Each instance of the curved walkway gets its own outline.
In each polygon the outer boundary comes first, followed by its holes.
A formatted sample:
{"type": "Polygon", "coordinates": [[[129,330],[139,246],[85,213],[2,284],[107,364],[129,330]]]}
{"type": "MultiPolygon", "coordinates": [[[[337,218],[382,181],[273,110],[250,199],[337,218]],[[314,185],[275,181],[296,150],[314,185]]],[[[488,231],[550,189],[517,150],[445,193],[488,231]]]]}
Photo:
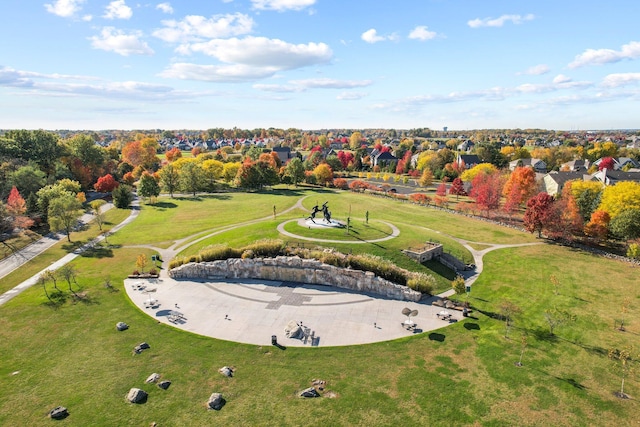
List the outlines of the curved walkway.
{"type": "Polygon", "coordinates": [[[302,240],[311,241],[321,242],[326,243],[347,243],[354,244],[375,243],[384,241],[392,239],[400,235],[400,230],[394,225],[390,223],[383,221],[378,220],[378,222],[386,225],[392,229],[392,233],[389,235],[383,238],[368,240],[340,240],[322,239],[303,236],[297,235],[293,233],[289,232],[284,229],[285,225],[291,222],[300,221],[296,219],[291,219],[293,220],[286,221],[278,225],[277,230],[282,234],[289,237],[302,240]]]}

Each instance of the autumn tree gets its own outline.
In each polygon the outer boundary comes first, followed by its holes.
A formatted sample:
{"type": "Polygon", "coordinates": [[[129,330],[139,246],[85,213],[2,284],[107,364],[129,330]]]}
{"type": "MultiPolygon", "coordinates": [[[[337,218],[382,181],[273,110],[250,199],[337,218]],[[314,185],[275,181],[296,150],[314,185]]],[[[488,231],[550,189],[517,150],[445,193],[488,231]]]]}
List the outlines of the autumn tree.
{"type": "Polygon", "coordinates": [[[168,162],[172,162],[182,157],[182,152],[176,146],[165,153],[165,157],[168,162]]]}
{"type": "Polygon", "coordinates": [[[202,165],[204,180],[204,186],[207,191],[214,191],[215,189],[216,181],[222,178],[224,169],[224,165],[221,161],[213,159],[203,160],[202,165]]]}
{"type": "Polygon", "coordinates": [[[531,233],[538,232],[538,237],[542,237],[542,231],[548,227],[553,217],[553,205],[554,201],[553,197],[544,192],[540,192],[537,196],[532,197],[527,201],[526,210],[523,219],[525,228],[531,233]]]}
{"type": "Polygon", "coordinates": [[[606,239],[609,229],[609,224],[611,220],[609,213],[603,210],[597,210],[592,213],[590,220],[586,225],[584,230],[585,234],[599,241],[606,239]]]}
{"type": "Polygon", "coordinates": [[[425,169],[422,174],[420,179],[419,180],[419,185],[424,188],[429,186],[433,183],[434,177],[432,171],[429,169],[425,169]]]}
{"type": "Polygon", "coordinates": [[[351,134],[349,141],[349,145],[352,150],[355,150],[359,148],[362,144],[362,136],[361,132],[356,131],[351,134]]]}
{"type": "Polygon", "coordinates": [[[537,185],[535,180],[536,176],[534,170],[529,167],[517,167],[509,176],[503,188],[502,194],[512,203],[518,206],[522,205],[524,203],[535,194],[537,185]]]}
{"type": "Polygon", "coordinates": [[[571,190],[572,182],[565,183],[565,185],[559,198],[555,201],[553,209],[555,211],[552,215],[553,219],[551,220],[547,231],[554,237],[561,237],[570,240],[574,237],[582,233],[584,226],[584,222],[577,204],[571,190]]]}
{"type": "Polygon", "coordinates": [[[134,166],[134,167],[141,166],[145,168],[152,168],[160,162],[157,156],[156,146],[151,143],[145,143],[145,141],[138,140],[127,143],[123,148],[122,151],[123,160],[128,163],[134,166]]]}
{"type": "Polygon", "coordinates": [[[148,258],[147,258],[146,254],[140,254],[136,259],[136,267],[139,271],[140,273],[144,273],[144,269],[145,269],[148,262],[148,258]]]}
{"type": "Polygon", "coordinates": [[[313,171],[313,173],[316,178],[317,183],[323,185],[328,185],[333,179],[333,172],[330,166],[326,163],[322,163],[316,167],[313,171]]]}
{"type": "Polygon", "coordinates": [[[464,186],[463,182],[461,178],[458,177],[453,180],[451,185],[449,189],[449,194],[452,195],[450,194],[456,195],[456,200],[459,200],[459,196],[463,194],[463,196],[467,194],[464,188],[464,186]]]}
{"type": "Polygon", "coordinates": [[[111,174],[107,174],[97,179],[99,180],[94,184],[94,188],[97,192],[104,193],[111,192],[119,185],[118,183],[111,174]]]}
{"type": "Polygon", "coordinates": [[[236,177],[241,166],[241,162],[229,162],[224,164],[223,173],[223,179],[227,182],[232,182],[236,177]]]}
{"type": "Polygon", "coordinates": [[[476,175],[471,183],[472,187],[470,194],[470,196],[474,198],[478,207],[482,210],[487,211],[497,210],[500,204],[501,194],[504,183],[502,175],[498,171],[491,173],[480,172],[476,175]]]}
{"type": "Polygon", "coordinates": [[[465,182],[472,182],[474,178],[478,175],[482,173],[487,174],[495,174],[498,170],[493,164],[489,163],[481,163],[473,167],[464,171],[459,177],[465,182]]]}
{"type": "Polygon", "coordinates": [[[598,170],[601,171],[605,169],[610,170],[614,170],[615,168],[615,160],[611,157],[604,157],[606,158],[602,158],[598,165],[598,170]]]}
{"type": "Polygon", "coordinates": [[[571,182],[571,190],[573,197],[575,200],[581,215],[584,221],[589,221],[591,215],[598,207],[600,203],[604,186],[599,181],[591,181],[575,180],[571,182]]]}
{"type": "Polygon", "coordinates": [[[106,204],[105,200],[101,199],[98,199],[91,201],[89,205],[90,205],[91,211],[94,217],[94,220],[98,226],[100,231],[102,231],[103,223],[104,225],[105,215],[103,211],[102,212],[102,207],[106,204]]]}
{"type": "Polygon", "coordinates": [[[64,231],[69,242],[71,243],[70,234],[78,218],[81,214],[81,205],[74,195],[68,192],[64,192],[58,197],[50,201],[48,208],[48,221],[52,230],[57,231],[64,231]]]}
{"type": "Polygon", "coordinates": [[[614,185],[608,186],[604,189],[601,202],[598,209],[608,212],[612,220],[624,209],[640,209],[640,182],[628,181],[622,181],[614,185]]]}
{"type": "Polygon", "coordinates": [[[27,208],[25,200],[15,186],[13,186],[7,199],[6,207],[11,219],[14,228],[25,229],[30,228],[34,222],[32,219],[25,215],[27,208]]]}
{"type": "Polygon", "coordinates": [[[338,152],[337,156],[340,161],[342,165],[342,168],[346,170],[348,167],[354,163],[354,156],[352,152],[342,150],[338,152]]]}
{"type": "Polygon", "coordinates": [[[613,361],[619,365],[620,372],[621,376],[621,387],[620,392],[616,392],[616,396],[620,398],[628,398],[628,396],[624,391],[624,385],[626,377],[628,376],[631,370],[631,363],[633,360],[632,354],[633,348],[631,347],[620,349],[609,349],[608,354],[609,359],[613,361]]]}

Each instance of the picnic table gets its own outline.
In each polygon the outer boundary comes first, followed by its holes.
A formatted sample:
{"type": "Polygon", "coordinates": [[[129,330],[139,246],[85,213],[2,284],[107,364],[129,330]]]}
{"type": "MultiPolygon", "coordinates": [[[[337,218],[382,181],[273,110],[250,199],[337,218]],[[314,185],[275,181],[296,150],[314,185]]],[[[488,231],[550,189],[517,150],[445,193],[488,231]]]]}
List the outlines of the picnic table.
{"type": "Polygon", "coordinates": [[[173,323],[175,323],[183,319],[184,319],[184,315],[181,313],[177,311],[171,311],[168,317],[168,320],[173,323]]]}
{"type": "Polygon", "coordinates": [[[416,323],[411,320],[406,320],[403,322],[403,326],[408,330],[412,330],[416,328],[416,323]]]}

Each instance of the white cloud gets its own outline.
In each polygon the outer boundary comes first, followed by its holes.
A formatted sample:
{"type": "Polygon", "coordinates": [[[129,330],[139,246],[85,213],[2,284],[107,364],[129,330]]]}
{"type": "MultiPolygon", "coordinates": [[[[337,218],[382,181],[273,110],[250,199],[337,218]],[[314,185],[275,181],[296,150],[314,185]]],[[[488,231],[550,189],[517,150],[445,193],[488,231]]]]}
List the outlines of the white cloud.
{"type": "Polygon", "coordinates": [[[125,0],[114,0],[109,3],[105,9],[105,14],[102,16],[107,19],[130,19],[133,14],[133,12],[131,8],[125,4],[125,0]]]}
{"type": "Polygon", "coordinates": [[[468,26],[472,28],[489,27],[501,27],[507,22],[511,22],[514,24],[520,24],[526,21],[532,20],[536,17],[532,14],[528,14],[524,16],[518,15],[503,15],[498,18],[484,18],[482,19],[478,18],[471,20],[467,22],[468,26]]]}
{"type": "Polygon", "coordinates": [[[90,22],[93,18],[93,16],[91,15],[85,15],[80,19],[85,22],[90,22]]]}
{"type": "Polygon", "coordinates": [[[567,76],[563,75],[564,74],[559,74],[553,79],[553,83],[555,84],[559,84],[571,82],[572,79],[567,76]]]}
{"type": "Polygon", "coordinates": [[[349,80],[339,80],[327,78],[320,78],[316,79],[293,80],[289,83],[305,88],[318,88],[341,89],[361,87],[365,87],[371,85],[373,82],[370,80],[363,80],[359,81],[349,80]]]}
{"type": "Polygon", "coordinates": [[[394,33],[386,36],[382,36],[378,35],[376,30],[372,28],[362,33],[361,38],[364,41],[368,43],[375,43],[383,41],[390,40],[394,41],[398,39],[398,36],[394,33]]]}
{"type": "Polygon", "coordinates": [[[358,100],[368,96],[368,93],[358,92],[343,92],[337,96],[336,99],[339,100],[358,100]]]}
{"type": "Polygon", "coordinates": [[[135,55],[151,55],[155,52],[149,47],[147,43],[141,40],[142,32],[138,31],[133,31],[129,33],[110,27],[104,27],[101,31],[100,36],[95,36],[88,38],[92,43],[93,48],[117,53],[124,56],[135,55]]]}
{"type": "Polygon", "coordinates": [[[267,84],[254,84],[252,87],[255,89],[268,92],[283,93],[292,93],[304,91],[304,89],[299,86],[289,85],[267,84]]]}
{"type": "Polygon", "coordinates": [[[240,64],[226,65],[201,65],[189,63],[174,63],[158,75],[165,78],[173,78],[185,80],[191,80],[213,82],[238,83],[256,80],[273,76],[279,69],[275,67],[257,67],[240,64]]]}
{"type": "Polygon", "coordinates": [[[251,0],[254,9],[263,10],[273,10],[281,12],[288,10],[301,10],[307,7],[311,6],[315,4],[316,0],[251,0]]]}
{"type": "Polygon", "coordinates": [[[634,84],[640,82],[640,73],[616,73],[607,75],[603,80],[602,85],[608,87],[616,87],[634,84]]]}
{"type": "Polygon", "coordinates": [[[193,97],[215,95],[214,92],[206,91],[190,92],[177,90],[169,86],[133,81],[114,82],[102,81],[94,77],[86,76],[55,74],[46,74],[34,72],[17,70],[9,67],[0,67],[0,87],[11,87],[27,90],[30,94],[54,96],[86,96],[115,99],[148,100],[163,100],[192,99],[193,97]]]}
{"type": "Polygon", "coordinates": [[[249,66],[273,68],[277,70],[286,70],[299,68],[312,65],[327,63],[331,60],[333,53],[329,46],[323,43],[293,44],[277,39],[248,36],[244,38],[216,39],[207,42],[182,45],[176,50],[180,53],[186,54],[197,52],[214,57],[223,62],[234,64],[243,64],[249,66]]]}
{"type": "Polygon", "coordinates": [[[640,58],[640,42],[636,41],[631,41],[631,42],[622,46],[620,51],[616,51],[612,49],[588,49],[575,57],[574,61],[569,64],[569,68],[576,68],[591,65],[599,65],[618,62],[627,59],[633,59],[640,58]]]}
{"type": "Polygon", "coordinates": [[[436,37],[438,33],[431,31],[429,31],[427,26],[417,26],[409,33],[409,39],[414,39],[423,41],[430,40],[436,37]]]}
{"type": "Polygon", "coordinates": [[[551,70],[550,69],[546,64],[540,64],[531,67],[524,71],[525,72],[519,72],[515,74],[519,75],[542,75],[547,73],[551,70]]]}
{"type": "Polygon", "coordinates": [[[170,20],[161,21],[164,27],[154,31],[153,35],[158,38],[171,43],[193,41],[201,41],[205,39],[221,38],[247,34],[253,30],[254,22],[250,16],[239,13],[233,14],[215,15],[210,18],[196,15],[188,15],[182,21],[170,20]]]}
{"type": "Polygon", "coordinates": [[[44,5],[47,11],[58,16],[63,17],[71,17],[81,10],[81,4],[87,0],[57,0],[50,4],[46,4],[44,5]]]}
{"type": "Polygon", "coordinates": [[[160,3],[156,5],[156,8],[164,13],[169,14],[173,14],[174,10],[170,3],[168,2],[163,2],[165,3],[160,3]]]}

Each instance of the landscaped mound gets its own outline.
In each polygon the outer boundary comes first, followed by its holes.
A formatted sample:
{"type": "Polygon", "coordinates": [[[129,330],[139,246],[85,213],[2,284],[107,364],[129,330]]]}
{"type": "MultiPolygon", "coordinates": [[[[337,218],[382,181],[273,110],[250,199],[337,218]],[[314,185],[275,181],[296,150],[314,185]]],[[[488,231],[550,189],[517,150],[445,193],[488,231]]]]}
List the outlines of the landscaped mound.
{"type": "Polygon", "coordinates": [[[170,269],[192,262],[196,263],[230,259],[231,258],[271,258],[279,256],[297,256],[304,259],[314,259],[326,264],[338,267],[371,272],[377,276],[397,284],[408,287],[422,293],[431,294],[436,281],[431,275],[413,272],[401,268],[389,261],[376,256],[359,254],[345,254],[324,248],[311,249],[287,246],[283,240],[261,240],[240,248],[232,248],[226,245],[213,245],[202,249],[198,254],[174,259],[169,264],[170,269]]]}

